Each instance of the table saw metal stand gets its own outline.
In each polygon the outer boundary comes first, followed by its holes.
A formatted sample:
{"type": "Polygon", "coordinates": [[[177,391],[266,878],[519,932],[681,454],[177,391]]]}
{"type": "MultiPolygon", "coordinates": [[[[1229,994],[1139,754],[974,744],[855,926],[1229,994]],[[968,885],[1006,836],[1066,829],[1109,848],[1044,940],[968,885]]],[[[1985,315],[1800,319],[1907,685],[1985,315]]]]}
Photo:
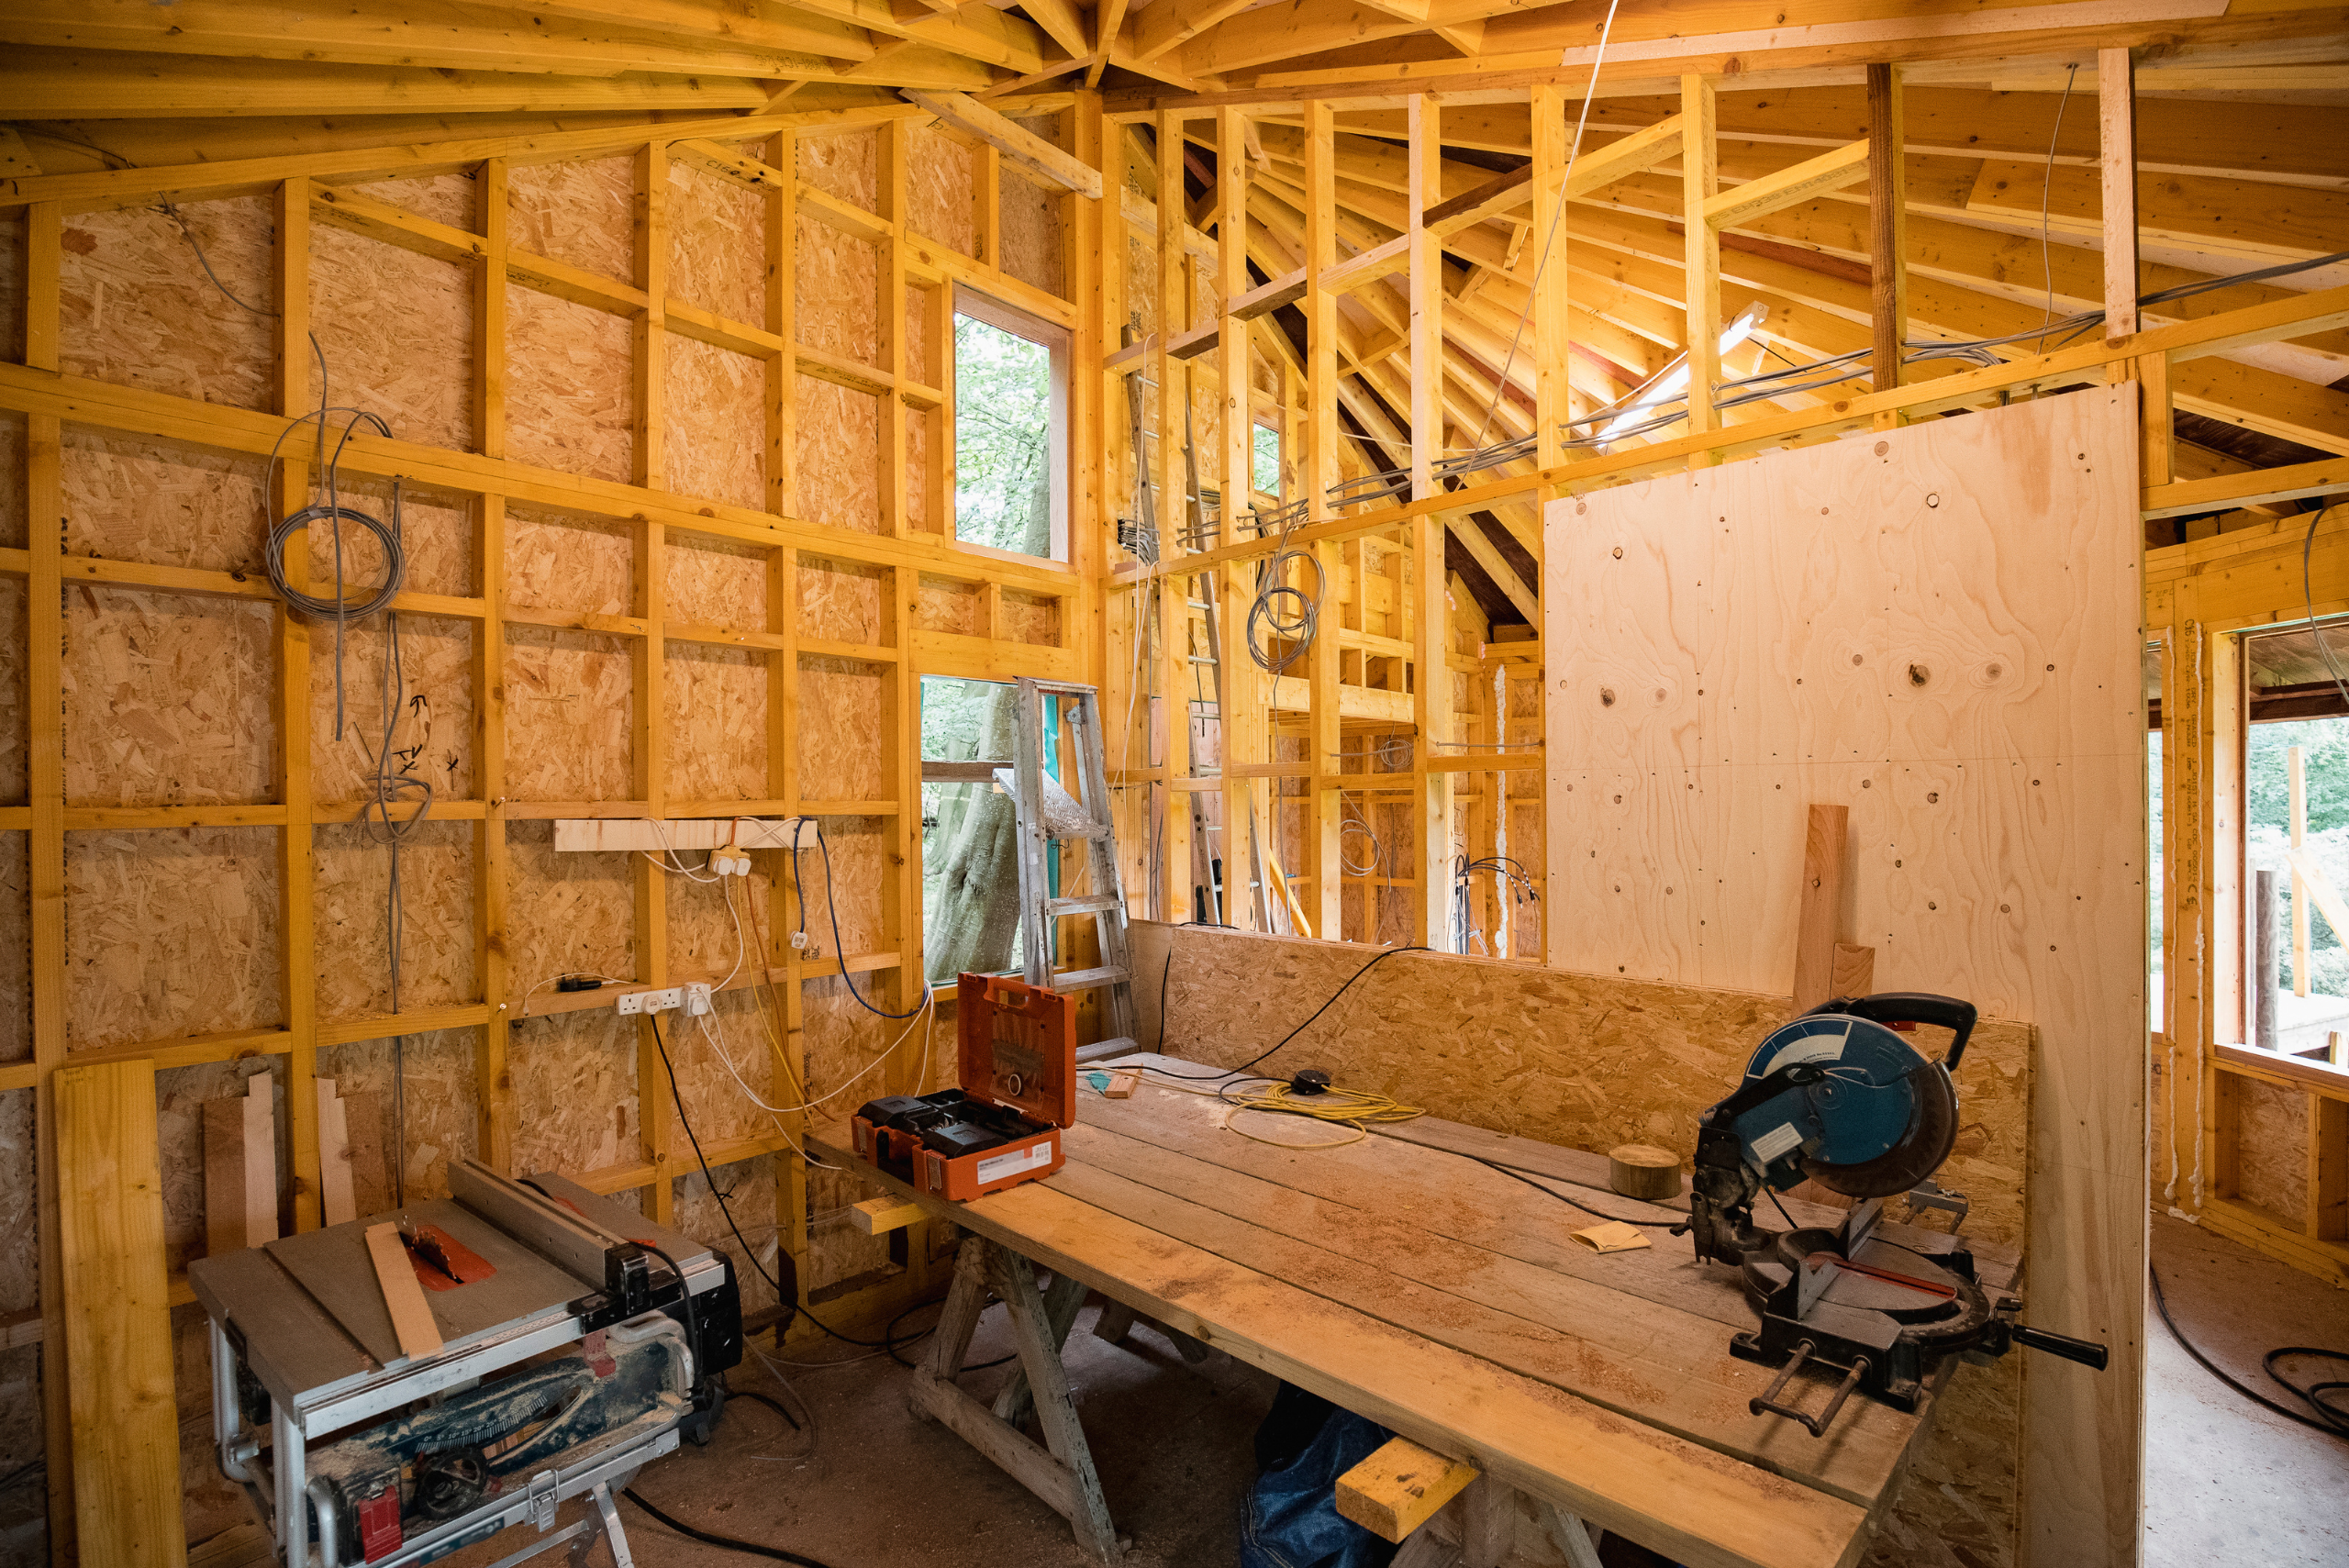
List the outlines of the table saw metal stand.
{"type": "Polygon", "coordinates": [[[953,1281],[930,1347],[914,1374],[908,1402],[917,1417],[943,1423],[1068,1518],[1079,1546],[1105,1564],[1119,1561],[1122,1551],[1074,1403],[1061,1351],[1087,1291],[1082,1280],[1056,1273],[1049,1289],[1039,1289],[1030,1260],[975,1235],[963,1240],[957,1257],[953,1281]],[[955,1381],[991,1291],[1007,1307],[1021,1367],[989,1407],[961,1389],[955,1381]],[[1032,1411],[1044,1435],[1041,1445],[1021,1429],[1032,1411]]]}

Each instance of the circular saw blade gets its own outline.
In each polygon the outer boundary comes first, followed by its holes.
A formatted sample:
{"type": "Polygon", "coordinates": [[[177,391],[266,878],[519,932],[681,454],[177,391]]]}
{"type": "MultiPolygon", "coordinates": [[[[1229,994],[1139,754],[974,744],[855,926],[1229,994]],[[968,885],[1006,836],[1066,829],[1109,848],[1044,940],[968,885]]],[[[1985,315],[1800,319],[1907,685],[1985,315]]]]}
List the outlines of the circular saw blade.
{"type": "Polygon", "coordinates": [[[1914,1104],[1908,1129],[1901,1140],[1883,1155],[1858,1164],[1837,1165],[1805,1157],[1803,1169],[1814,1180],[1831,1190],[1857,1199],[1887,1196],[1908,1191],[1934,1173],[1953,1151],[1957,1126],[1957,1102],[1954,1087],[1946,1070],[1937,1062],[1922,1062],[1906,1076],[1914,1104]]]}

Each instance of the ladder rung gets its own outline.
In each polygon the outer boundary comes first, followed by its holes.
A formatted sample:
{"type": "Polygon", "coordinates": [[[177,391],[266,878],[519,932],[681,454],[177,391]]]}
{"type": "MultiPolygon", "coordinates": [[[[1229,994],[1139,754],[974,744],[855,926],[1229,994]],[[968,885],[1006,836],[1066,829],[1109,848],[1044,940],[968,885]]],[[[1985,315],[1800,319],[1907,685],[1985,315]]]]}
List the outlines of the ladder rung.
{"type": "Polygon", "coordinates": [[[1045,900],[1044,912],[1048,917],[1110,910],[1121,907],[1123,900],[1119,895],[1102,895],[1052,898],[1045,900]]]}
{"type": "Polygon", "coordinates": [[[1046,983],[1048,987],[1057,992],[1083,990],[1129,982],[1131,978],[1130,970],[1114,967],[1100,967],[1051,975],[1046,983]]]}

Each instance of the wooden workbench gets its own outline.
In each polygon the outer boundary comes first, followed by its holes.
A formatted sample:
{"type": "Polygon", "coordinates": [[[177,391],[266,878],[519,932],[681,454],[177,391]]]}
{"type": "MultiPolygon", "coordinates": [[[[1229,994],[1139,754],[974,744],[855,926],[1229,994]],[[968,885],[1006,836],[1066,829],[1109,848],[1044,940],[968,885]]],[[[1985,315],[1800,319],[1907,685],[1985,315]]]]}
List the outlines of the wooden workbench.
{"type": "MultiPolygon", "coordinates": [[[[1772,1373],[1730,1355],[1730,1336],[1755,1322],[1728,1270],[1697,1264],[1689,1242],[1651,1224],[1652,1249],[1599,1255],[1571,1236],[1598,1219],[1467,1157],[1470,1151],[1530,1173],[1608,1214],[1634,1219],[1658,1211],[1604,1190],[1605,1158],[1424,1118],[1343,1147],[1292,1151],[1239,1135],[1223,1125],[1231,1109],[1208,1095],[1155,1086],[1148,1078],[1128,1101],[1083,1091],[1063,1172],[964,1205],[924,1198],[884,1174],[883,1184],[992,1243],[1048,1268],[1074,1292],[1043,1303],[1057,1345],[1081,1296],[1075,1282],[1486,1473],[1507,1485],[1697,1567],[1837,1568],[1855,1561],[1932,1414],[1931,1398],[1912,1416],[1856,1397],[1822,1437],[1746,1407],[1772,1373]]],[[[1046,1422],[1055,1458],[1030,1441],[1016,1454],[961,1407],[968,1398],[934,1410],[1086,1529],[1071,1497],[1095,1484],[1078,1436],[1074,1482],[1061,1436],[1046,1422]]],[[[1296,1119],[1246,1112],[1241,1124],[1268,1137],[1309,1144],[1344,1133],[1296,1119]]],[[[1976,1251],[1987,1284],[2009,1277],[2012,1257],[1976,1251]]],[[[1015,1332],[1030,1337],[1001,1272],[986,1281],[1013,1306],[1015,1332]]],[[[1793,1205],[1805,1224],[1841,1217],[1793,1205]]],[[[1173,1071],[1212,1071],[1152,1056],[1173,1071]]]]}

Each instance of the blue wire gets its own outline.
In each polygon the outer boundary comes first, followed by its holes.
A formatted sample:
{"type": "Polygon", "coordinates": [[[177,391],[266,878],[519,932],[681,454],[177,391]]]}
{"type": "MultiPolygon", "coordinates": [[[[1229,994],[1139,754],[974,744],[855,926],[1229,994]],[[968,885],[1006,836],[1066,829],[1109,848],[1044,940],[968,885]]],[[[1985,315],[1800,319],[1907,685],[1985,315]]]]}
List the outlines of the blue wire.
{"type": "MultiPolygon", "coordinates": [[[[816,824],[819,850],[824,857],[828,911],[835,940],[834,953],[841,964],[841,978],[852,998],[866,1010],[883,1018],[899,1020],[914,1018],[928,1005],[930,986],[925,979],[922,987],[922,998],[914,1008],[901,1013],[891,1013],[877,1007],[859,992],[844,962],[845,957],[837,916],[828,844],[819,820],[816,824]]],[[[800,852],[796,831],[792,849],[795,893],[799,908],[801,932],[805,930],[805,906],[800,871],[800,852]]]]}

